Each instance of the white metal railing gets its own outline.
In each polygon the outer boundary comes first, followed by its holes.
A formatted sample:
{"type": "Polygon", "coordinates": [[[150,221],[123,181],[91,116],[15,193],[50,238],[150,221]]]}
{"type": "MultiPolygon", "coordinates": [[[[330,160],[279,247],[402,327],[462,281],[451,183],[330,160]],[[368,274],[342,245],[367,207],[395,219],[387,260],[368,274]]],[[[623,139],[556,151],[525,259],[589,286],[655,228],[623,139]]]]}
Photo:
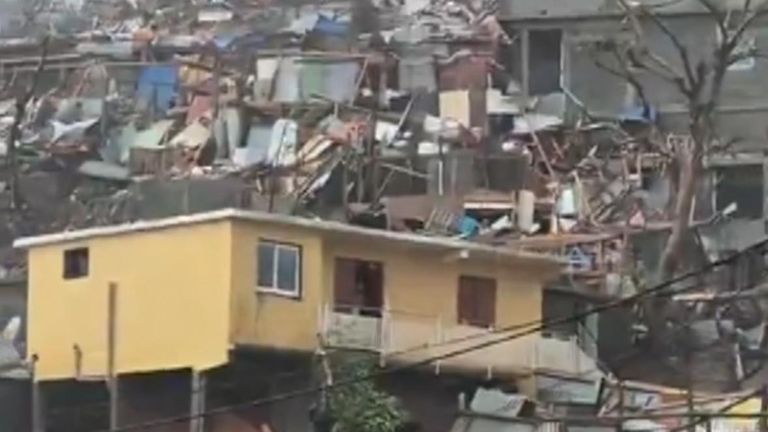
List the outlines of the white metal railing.
{"type": "MultiPolygon", "coordinates": [[[[329,346],[378,352],[383,362],[392,361],[417,362],[423,359],[474,346],[478,344],[503,338],[505,334],[486,329],[446,322],[440,317],[403,311],[370,309],[325,305],[322,315],[322,330],[325,341],[329,346]]],[[[576,336],[566,340],[542,337],[535,334],[497,344],[442,361],[437,366],[443,365],[491,371],[508,369],[523,370],[533,370],[542,369],[574,373],[582,373],[596,369],[596,362],[580,348],[576,336]]]]}

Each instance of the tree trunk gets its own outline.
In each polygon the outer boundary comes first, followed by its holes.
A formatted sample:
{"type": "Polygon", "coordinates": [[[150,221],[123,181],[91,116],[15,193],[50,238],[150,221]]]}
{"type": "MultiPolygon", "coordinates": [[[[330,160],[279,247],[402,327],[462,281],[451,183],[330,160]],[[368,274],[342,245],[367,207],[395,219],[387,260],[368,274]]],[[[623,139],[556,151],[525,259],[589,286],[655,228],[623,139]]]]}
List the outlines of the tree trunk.
{"type": "Polygon", "coordinates": [[[701,180],[704,171],[703,158],[711,137],[711,110],[705,109],[696,109],[693,105],[691,109],[690,137],[687,143],[678,146],[676,163],[678,167],[674,203],[672,210],[672,223],[671,232],[660,260],[658,271],[658,280],[662,282],[673,277],[680,264],[686,235],[690,228],[691,217],[696,196],[697,186],[701,180]]]}
{"type": "MultiPolygon", "coordinates": [[[[663,281],[672,277],[679,266],[685,239],[690,227],[690,219],[693,208],[697,185],[700,181],[703,170],[702,155],[694,149],[686,149],[681,156],[679,162],[680,169],[673,215],[671,231],[661,258],[659,268],[659,280],[663,281]]],[[[694,147],[699,147],[695,143],[694,147]]]]}
{"type": "MultiPolygon", "coordinates": [[[[703,171],[703,157],[705,144],[709,138],[708,129],[704,122],[693,121],[691,128],[691,138],[687,145],[682,145],[678,148],[676,161],[677,167],[676,187],[672,212],[672,223],[670,235],[661,256],[657,274],[658,281],[662,282],[671,279],[679,268],[684,251],[685,240],[690,228],[690,221],[696,195],[697,186],[701,179],[703,171]]],[[[657,350],[661,350],[667,338],[666,332],[667,300],[652,295],[642,304],[650,333],[652,346],[657,350]]]]}

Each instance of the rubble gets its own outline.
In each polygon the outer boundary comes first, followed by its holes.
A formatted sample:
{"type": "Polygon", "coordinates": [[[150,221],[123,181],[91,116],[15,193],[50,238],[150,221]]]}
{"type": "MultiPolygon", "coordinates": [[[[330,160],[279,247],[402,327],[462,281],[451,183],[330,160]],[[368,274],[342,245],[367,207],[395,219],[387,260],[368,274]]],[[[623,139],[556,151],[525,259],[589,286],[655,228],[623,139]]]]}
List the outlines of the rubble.
{"type": "MultiPolygon", "coordinates": [[[[604,232],[617,242],[611,248],[622,255],[622,231],[665,220],[662,192],[647,187],[662,176],[666,159],[649,148],[655,114],[631,109],[611,120],[584,117],[575,122],[556,114],[563,101],[554,95],[526,99],[499,59],[513,41],[494,16],[493,1],[481,4],[445,1],[372,2],[375,11],[361,11],[343,3],[299,6],[292,15],[273,2],[155,2],[153,10],[142,2],[85,2],[79,6],[95,11],[94,21],[52,38],[45,56],[35,55],[38,40],[26,36],[1,39],[3,92],[0,123],[8,131],[15,117],[14,90],[44,74],[24,116],[18,142],[11,144],[21,160],[6,165],[24,177],[35,171],[68,170],[82,182],[108,183],[111,195],[149,177],[171,180],[239,178],[269,201],[289,201],[292,213],[356,220],[359,215],[388,209],[384,229],[416,230],[427,235],[446,235],[520,248],[537,248],[571,257],[597,292],[623,278],[616,263],[606,275],[604,232]],[[426,203],[449,200],[455,203],[448,215],[438,216],[437,204],[417,218],[391,208],[408,195],[426,203]]],[[[76,5],[52,12],[53,16],[69,16],[76,5]]]]}
{"type": "MultiPolygon", "coordinates": [[[[0,201],[4,209],[0,241],[17,236],[160,217],[224,207],[242,207],[338,220],[387,230],[416,232],[563,256],[569,282],[593,294],[624,298],[637,293],[642,266],[634,248],[652,234],[669,231],[671,215],[665,210],[670,192],[660,184],[670,160],[649,143],[657,139],[655,110],[631,108],[613,118],[565,119],[560,109],[568,95],[522,96],[519,85],[499,60],[512,41],[491,10],[474,9],[463,2],[446,0],[396,2],[374,1],[374,25],[348,5],[329,4],[300,6],[290,15],[273,1],[157,2],[158,8],[144,8],[144,1],[85,1],[81,8],[91,8],[97,18],[52,36],[48,52],[40,52],[39,40],[4,24],[0,28],[0,112],[0,155],[4,162],[3,180],[18,175],[23,208],[12,208],[13,180],[4,180],[0,201]],[[18,110],[18,94],[39,78],[41,82],[26,107],[17,136],[11,132],[18,110]],[[34,198],[45,188],[47,201],[34,198]]],[[[713,225],[719,229],[717,211],[702,203],[694,214],[704,250],[713,225]]],[[[54,12],[56,22],[73,17],[71,8],[54,12]]],[[[754,326],[731,324],[735,335],[754,331],[754,326]]],[[[743,350],[762,342],[762,332],[754,340],[744,336],[743,350]]],[[[721,322],[703,318],[698,324],[712,326],[721,322]]],[[[712,258],[726,251],[709,249],[712,258]]],[[[24,266],[10,260],[6,268],[24,266]]]]}

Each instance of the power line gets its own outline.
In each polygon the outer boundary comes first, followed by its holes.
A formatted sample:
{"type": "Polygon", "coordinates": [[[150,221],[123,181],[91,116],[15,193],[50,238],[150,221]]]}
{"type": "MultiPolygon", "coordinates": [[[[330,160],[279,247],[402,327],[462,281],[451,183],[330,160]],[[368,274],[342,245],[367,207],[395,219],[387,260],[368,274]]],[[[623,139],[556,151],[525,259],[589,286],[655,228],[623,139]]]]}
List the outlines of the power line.
{"type": "MultiPolygon", "coordinates": [[[[693,349],[688,353],[695,354],[699,354],[718,347],[721,342],[720,338],[702,346],[693,349]]],[[[644,351],[640,349],[635,349],[622,354],[617,361],[624,362],[644,354],[644,351]]],[[[565,377],[565,379],[571,378],[574,379],[583,379],[594,373],[603,372],[599,366],[570,377],[565,377]]],[[[569,384],[567,383],[569,382],[563,381],[538,389],[540,391],[552,391],[569,384]]],[[[556,379],[561,377],[555,377],[556,374],[545,375],[556,379]]],[[[653,409],[645,410],[646,413],[656,411],[653,409]]],[[[743,379],[738,381],[739,383],[743,382],[743,379]]],[[[624,382],[628,380],[620,380],[624,382]]],[[[616,376],[615,379],[619,380],[616,376]]],[[[670,369],[675,369],[667,367],[670,369]]]]}
{"type": "MultiPolygon", "coordinates": [[[[668,288],[672,285],[697,276],[719,267],[730,264],[740,257],[754,250],[759,250],[768,245],[768,241],[764,241],[739,252],[727,258],[712,262],[696,270],[692,270],[677,277],[660,284],[655,287],[624,298],[618,302],[625,304],[616,305],[616,307],[631,304],[643,297],[650,295],[663,295],[660,291],[668,288]]],[[[453,338],[443,341],[435,343],[427,343],[402,350],[388,353],[388,355],[393,356],[407,354],[424,349],[430,349],[476,339],[486,337],[490,334],[498,334],[525,329],[542,323],[543,319],[539,319],[490,330],[489,332],[473,334],[461,337],[453,338]]],[[[698,288],[697,284],[671,293],[663,293],[666,295],[675,295],[698,288]]],[[[575,321],[578,321],[584,318],[600,311],[591,310],[575,321]]],[[[761,254],[765,255],[768,251],[763,250],[761,254]]],[[[550,326],[563,325],[559,323],[550,325],[550,326]]],[[[605,304],[610,306],[611,302],[605,304]]],[[[743,291],[742,287],[739,292],[743,291]]]]}
{"type": "MultiPolygon", "coordinates": [[[[746,395],[734,401],[723,407],[718,410],[718,415],[730,410],[760,393],[761,393],[761,390],[757,390],[746,395]]],[[[670,432],[681,432],[693,428],[699,424],[707,421],[707,417],[699,417],[697,418],[694,417],[694,420],[685,425],[676,428],[671,430],[670,432]]]]}
{"type": "MultiPolygon", "coordinates": [[[[684,273],[639,293],[598,306],[594,307],[588,311],[547,322],[538,319],[539,325],[532,325],[528,328],[507,336],[497,338],[407,364],[394,367],[389,369],[376,371],[359,377],[339,380],[330,385],[321,385],[254,400],[244,403],[217,408],[195,415],[187,415],[174,417],[118,428],[112,432],[133,431],[182,422],[198,418],[203,418],[248,408],[266,405],[312,394],[325,390],[348,386],[408,370],[430,365],[435,362],[452,358],[537,333],[549,327],[561,325],[581,320],[594,314],[630,304],[649,296],[653,296],[684,280],[697,276],[716,268],[733,263],[741,256],[756,250],[760,250],[767,245],[768,241],[763,241],[726,258],[709,263],[701,268],[684,273]]],[[[528,327],[527,323],[507,327],[497,330],[492,333],[504,333],[518,329],[528,327]]]]}

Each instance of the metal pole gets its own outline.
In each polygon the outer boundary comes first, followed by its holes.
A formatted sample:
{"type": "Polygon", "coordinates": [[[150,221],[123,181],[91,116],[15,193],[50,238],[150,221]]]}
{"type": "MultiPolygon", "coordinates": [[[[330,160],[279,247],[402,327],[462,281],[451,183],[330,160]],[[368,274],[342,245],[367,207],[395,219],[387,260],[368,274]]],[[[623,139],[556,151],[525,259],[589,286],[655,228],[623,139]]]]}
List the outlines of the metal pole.
{"type": "MultiPolygon", "coordinates": [[[[693,377],[691,368],[693,367],[691,347],[687,346],[685,347],[686,351],[686,374],[687,388],[686,399],[687,411],[689,415],[693,412],[695,407],[694,404],[693,377]]],[[[692,422],[687,429],[691,432],[696,432],[696,424],[692,422]]],[[[707,423],[709,423],[709,419],[707,419],[707,423]]],[[[693,419],[690,416],[689,419],[693,419]]]]}
{"type": "Polygon", "coordinates": [[[193,369],[192,374],[191,395],[190,418],[190,432],[204,432],[205,428],[205,419],[203,415],[206,409],[206,396],[207,378],[204,373],[193,369]]]}
{"type": "Polygon", "coordinates": [[[117,307],[118,285],[115,283],[110,283],[108,293],[108,362],[107,366],[109,398],[110,402],[109,409],[109,419],[110,431],[117,431],[119,424],[119,388],[118,375],[116,369],[116,358],[115,354],[117,339],[117,307]]]}
{"type": "MultiPolygon", "coordinates": [[[[620,377],[617,382],[618,392],[618,400],[619,418],[623,418],[625,413],[624,382],[620,377]]],[[[620,420],[616,430],[619,432],[623,432],[623,420],[620,420]]]]}
{"type": "MultiPolygon", "coordinates": [[[[764,386],[761,393],[761,407],[760,411],[764,413],[768,411],[768,386],[764,386]]],[[[762,417],[759,421],[759,432],[768,432],[768,418],[762,417]]]]}
{"type": "Polygon", "coordinates": [[[36,379],[36,370],[37,356],[33,354],[30,368],[32,377],[32,415],[31,424],[33,432],[45,432],[45,416],[44,397],[41,386],[41,382],[36,379]]]}

